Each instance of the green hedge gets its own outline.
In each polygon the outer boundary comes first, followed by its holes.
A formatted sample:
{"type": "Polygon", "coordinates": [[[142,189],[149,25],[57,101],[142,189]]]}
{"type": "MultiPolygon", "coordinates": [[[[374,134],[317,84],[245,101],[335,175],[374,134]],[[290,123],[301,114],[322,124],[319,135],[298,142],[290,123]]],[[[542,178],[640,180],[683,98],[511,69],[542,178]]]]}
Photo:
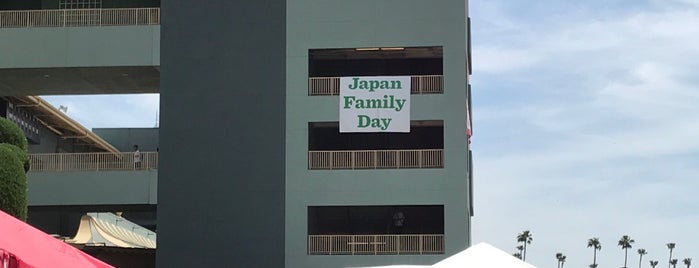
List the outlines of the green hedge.
{"type": "Polygon", "coordinates": [[[22,130],[14,123],[5,118],[0,117],[0,143],[8,143],[16,146],[26,152],[28,147],[28,143],[26,138],[22,130]]]}
{"type": "Polygon", "coordinates": [[[0,209],[26,222],[27,214],[27,181],[21,157],[18,153],[18,148],[13,145],[5,143],[0,143],[0,209]]]}
{"type": "Polygon", "coordinates": [[[26,222],[27,214],[27,184],[26,173],[29,168],[29,164],[27,152],[28,143],[21,129],[14,123],[4,118],[0,118],[0,209],[26,222]]]}

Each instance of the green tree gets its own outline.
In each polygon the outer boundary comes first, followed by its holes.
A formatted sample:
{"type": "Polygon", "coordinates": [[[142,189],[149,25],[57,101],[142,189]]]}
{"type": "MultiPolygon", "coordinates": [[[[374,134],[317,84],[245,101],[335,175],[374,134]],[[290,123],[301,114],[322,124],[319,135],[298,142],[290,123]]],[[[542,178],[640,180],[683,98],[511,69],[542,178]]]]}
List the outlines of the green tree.
{"type": "Polygon", "coordinates": [[[556,252],[555,257],[557,261],[557,268],[560,268],[560,258],[562,255],[562,253],[557,253],[556,252]]]}
{"type": "Polygon", "coordinates": [[[625,251],[625,255],[624,268],[627,268],[627,261],[628,249],[633,247],[632,246],[632,245],[635,241],[628,236],[629,235],[623,235],[618,242],[618,246],[619,246],[625,251]]]}
{"type": "Polygon", "coordinates": [[[528,230],[526,230],[521,233],[517,235],[517,242],[522,243],[523,248],[522,255],[522,260],[526,262],[526,255],[527,245],[531,243],[533,239],[532,236],[531,232],[528,230]]]}
{"type": "Polygon", "coordinates": [[[647,251],[645,249],[641,248],[640,247],[637,251],[637,252],[639,255],[640,256],[639,261],[639,268],[641,268],[642,260],[643,256],[647,254],[647,251]]]}
{"type": "Polygon", "coordinates": [[[556,252],[555,257],[557,260],[557,267],[559,268],[563,268],[563,264],[565,263],[566,256],[561,253],[557,253],[556,252]]]}
{"type": "Polygon", "coordinates": [[[0,118],[0,209],[17,218],[26,221],[27,213],[27,190],[26,171],[28,170],[27,141],[21,129],[14,123],[4,118],[0,118]]]}
{"type": "Polygon", "coordinates": [[[690,258],[685,258],[683,261],[683,263],[687,266],[685,267],[690,268],[692,259],[690,258]]]}
{"type": "Polygon", "coordinates": [[[14,123],[4,118],[0,118],[0,143],[7,143],[16,146],[20,149],[26,152],[28,145],[28,143],[21,129],[14,123]]]}
{"type": "Polygon", "coordinates": [[[678,262],[678,260],[676,259],[671,259],[669,263],[672,267],[672,268],[676,268],[676,266],[678,262]]]}
{"type": "Polygon", "coordinates": [[[675,244],[675,243],[670,242],[672,243],[667,243],[666,245],[668,248],[670,253],[669,256],[669,261],[668,268],[669,268],[672,263],[671,264],[672,258],[672,253],[676,245],[675,244]]]}
{"type": "Polygon", "coordinates": [[[600,251],[602,247],[601,244],[601,243],[597,237],[593,237],[588,240],[587,246],[588,248],[592,247],[593,249],[593,262],[590,266],[590,268],[596,268],[597,266],[596,259],[596,255],[597,251],[600,251]]]}

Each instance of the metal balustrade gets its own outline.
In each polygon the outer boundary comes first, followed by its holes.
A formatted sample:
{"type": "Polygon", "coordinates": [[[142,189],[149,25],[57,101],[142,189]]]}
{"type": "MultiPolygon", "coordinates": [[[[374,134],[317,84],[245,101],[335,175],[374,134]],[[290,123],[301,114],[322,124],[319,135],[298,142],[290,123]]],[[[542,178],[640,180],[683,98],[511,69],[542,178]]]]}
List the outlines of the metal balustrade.
{"type": "Polygon", "coordinates": [[[35,10],[18,10],[0,11],[0,28],[18,28],[41,27],[69,27],[92,26],[116,26],[139,25],[160,25],[160,8],[114,8],[112,9],[57,9],[35,10]]]}
{"type": "Polygon", "coordinates": [[[410,255],[433,254],[444,254],[444,236],[441,234],[423,234],[385,235],[308,235],[308,255],[410,255]]]}
{"type": "Polygon", "coordinates": [[[308,151],[309,169],[382,169],[422,168],[444,168],[444,158],[443,149],[416,149],[412,150],[369,150],[347,151],[308,151]]]}
{"type": "Polygon", "coordinates": [[[61,153],[39,154],[29,154],[30,168],[30,172],[50,172],[83,171],[105,171],[150,170],[158,168],[158,152],[141,152],[140,154],[142,161],[139,166],[134,162],[134,152],[127,152],[119,154],[106,153],[61,153]]]}
{"type": "MultiPolygon", "coordinates": [[[[415,75],[411,77],[411,94],[439,94],[443,93],[443,75],[415,75]]],[[[311,77],[308,81],[309,96],[328,95],[339,95],[340,85],[340,77],[311,77]]]]}

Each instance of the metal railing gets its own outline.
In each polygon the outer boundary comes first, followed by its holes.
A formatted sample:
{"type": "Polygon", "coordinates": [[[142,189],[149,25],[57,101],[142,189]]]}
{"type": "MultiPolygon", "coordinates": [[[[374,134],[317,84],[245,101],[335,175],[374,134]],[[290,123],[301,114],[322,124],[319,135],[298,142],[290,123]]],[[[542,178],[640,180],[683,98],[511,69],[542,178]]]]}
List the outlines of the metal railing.
{"type": "Polygon", "coordinates": [[[308,169],[378,169],[383,168],[390,169],[413,168],[444,168],[444,156],[443,149],[416,149],[412,150],[369,150],[347,151],[308,151],[308,169]]]}
{"type": "Polygon", "coordinates": [[[20,10],[0,11],[0,28],[16,28],[39,27],[68,27],[91,26],[116,26],[139,25],[156,25],[160,24],[160,8],[114,8],[112,9],[57,9],[35,10],[20,10]]]}
{"type": "Polygon", "coordinates": [[[308,235],[308,255],[410,255],[433,254],[444,254],[444,236],[441,234],[407,234],[403,235],[308,235]]]}
{"type": "MultiPolygon", "coordinates": [[[[415,75],[411,77],[411,94],[439,94],[443,93],[443,75],[415,75]]],[[[308,93],[310,96],[325,95],[339,95],[340,85],[340,77],[310,77],[308,81],[308,93]]]]}
{"type": "Polygon", "coordinates": [[[140,152],[141,164],[134,162],[134,152],[127,152],[116,155],[111,153],[61,153],[39,154],[29,154],[30,166],[30,172],[54,172],[77,171],[104,171],[149,170],[158,168],[158,152],[140,152]]]}

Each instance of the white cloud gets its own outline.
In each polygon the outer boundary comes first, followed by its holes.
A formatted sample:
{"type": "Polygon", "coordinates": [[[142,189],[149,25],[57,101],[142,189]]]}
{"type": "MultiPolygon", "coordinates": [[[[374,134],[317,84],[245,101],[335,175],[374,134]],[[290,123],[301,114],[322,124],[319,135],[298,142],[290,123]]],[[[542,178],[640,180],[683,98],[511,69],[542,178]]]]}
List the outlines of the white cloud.
{"type": "Polygon", "coordinates": [[[502,48],[486,47],[477,47],[473,48],[473,54],[478,56],[474,60],[474,64],[478,64],[478,68],[477,72],[485,72],[500,73],[525,68],[533,65],[538,62],[536,54],[535,56],[531,51],[502,48]]]}
{"type": "Polygon", "coordinates": [[[114,128],[137,127],[155,127],[156,115],[159,109],[159,94],[123,94],[121,95],[89,95],[67,96],[43,96],[47,101],[56,107],[61,105],[68,106],[68,115],[89,129],[96,128],[114,128]]]}
{"type": "MultiPolygon", "coordinates": [[[[677,258],[681,259],[699,251],[699,235],[693,230],[699,223],[699,216],[692,213],[699,205],[693,190],[699,187],[699,138],[699,80],[696,76],[699,54],[699,10],[685,5],[668,6],[666,1],[648,9],[614,15],[572,10],[556,16],[564,18],[557,24],[536,24],[541,19],[516,14],[521,21],[511,21],[539,30],[508,36],[484,33],[485,42],[474,51],[474,122],[476,133],[474,138],[476,211],[473,230],[475,241],[488,241],[506,250],[514,251],[516,233],[529,228],[535,237],[527,259],[541,267],[554,267],[556,251],[569,255],[566,267],[585,267],[591,263],[592,253],[586,246],[586,239],[595,236],[602,238],[603,250],[599,257],[601,267],[620,267],[623,263],[623,252],[615,244],[621,235],[628,234],[637,240],[634,250],[629,252],[629,267],[636,267],[638,259],[635,248],[644,246],[650,253],[644,259],[645,268],[649,259],[667,262],[667,251],[663,245],[670,241],[678,243],[677,258]],[[479,76],[480,61],[492,58],[495,63],[485,66],[485,75],[479,76]]],[[[472,8],[470,13],[478,21],[479,10],[472,8]]],[[[591,1],[589,10],[603,4],[591,1]]]]}

